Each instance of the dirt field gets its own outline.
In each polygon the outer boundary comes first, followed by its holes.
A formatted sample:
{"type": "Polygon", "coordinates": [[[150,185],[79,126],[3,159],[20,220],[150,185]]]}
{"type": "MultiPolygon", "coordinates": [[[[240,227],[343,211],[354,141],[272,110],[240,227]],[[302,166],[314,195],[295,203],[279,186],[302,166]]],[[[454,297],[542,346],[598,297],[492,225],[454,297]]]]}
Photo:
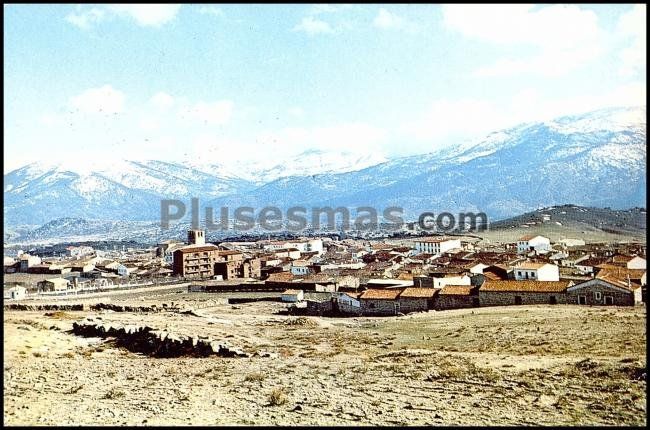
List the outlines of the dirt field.
{"type": "Polygon", "coordinates": [[[404,317],[335,319],[279,315],[284,304],[271,302],[226,305],[221,295],[200,293],[188,294],[182,290],[133,294],[113,298],[113,303],[142,305],[174,301],[195,307],[198,316],[174,313],[60,312],[9,311],[4,314],[4,420],[7,425],[192,425],[263,424],[308,425],[345,424],[368,425],[497,425],[563,424],[644,425],[646,421],[646,308],[595,308],[571,306],[530,306],[472,309],[414,314],[404,317]],[[113,346],[110,340],[80,337],[67,333],[73,322],[89,316],[108,322],[143,324],[175,333],[221,339],[248,352],[269,351],[273,357],[229,358],[151,358],[113,346]]]}

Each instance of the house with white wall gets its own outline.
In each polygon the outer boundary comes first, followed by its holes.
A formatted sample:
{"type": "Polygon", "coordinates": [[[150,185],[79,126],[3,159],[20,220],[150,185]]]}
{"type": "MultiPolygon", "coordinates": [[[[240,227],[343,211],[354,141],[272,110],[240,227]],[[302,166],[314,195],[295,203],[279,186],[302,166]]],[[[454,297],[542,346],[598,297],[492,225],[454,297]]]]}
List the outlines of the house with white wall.
{"type": "Polygon", "coordinates": [[[534,250],[543,253],[547,252],[551,250],[550,239],[540,235],[526,235],[518,239],[517,246],[518,253],[526,253],[534,250]]]}
{"type": "Polygon", "coordinates": [[[524,262],[514,267],[515,280],[521,281],[524,280],[549,281],[559,281],[559,269],[557,265],[546,263],[542,263],[524,262]]]}
{"type": "Polygon", "coordinates": [[[428,238],[415,239],[414,244],[414,248],[417,253],[424,253],[438,255],[453,249],[461,249],[461,243],[460,239],[456,239],[441,237],[430,237],[428,238]]]}

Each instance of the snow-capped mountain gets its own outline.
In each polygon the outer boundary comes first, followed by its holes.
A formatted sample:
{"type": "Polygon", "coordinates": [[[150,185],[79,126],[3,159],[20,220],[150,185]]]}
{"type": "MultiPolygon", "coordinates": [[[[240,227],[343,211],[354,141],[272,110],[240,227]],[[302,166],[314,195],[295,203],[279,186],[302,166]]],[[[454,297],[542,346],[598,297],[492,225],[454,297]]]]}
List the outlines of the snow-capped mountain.
{"type": "Polygon", "coordinates": [[[106,168],[95,168],[80,161],[77,166],[68,167],[31,164],[5,175],[4,212],[6,226],[41,224],[62,217],[110,220],[159,220],[161,199],[180,198],[189,204],[189,197],[199,197],[202,204],[215,208],[249,206],[258,209],[271,205],[286,208],[293,206],[316,207],[347,207],[374,206],[379,212],[389,206],[404,207],[406,217],[415,218],[423,211],[482,211],[494,218],[503,218],[545,206],[569,203],[587,206],[623,208],[646,205],[646,107],[606,109],[544,122],[526,124],[492,133],[480,140],[430,153],[385,161],[379,156],[308,151],[288,160],[272,160],[267,163],[245,166],[191,165],[158,161],[124,161],[106,168]]]}
{"type": "Polygon", "coordinates": [[[241,178],[223,177],[195,170],[179,164],[157,161],[124,161],[95,169],[93,165],[85,164],[76,166],[50,165],[43,163],[34,163],[16,170],[4,176],[4,211],[6,224],[39,224],[64,216],[97,219],[128,220],[153,220],[160,217],[160,199],[188,199],[196,196],[217,197],[229,194],[246,192],[254,187],[252,183],[241,178]]]}
{"type": "MultiPolygon", "coordinates": [[[[309,176],[315,174],[331,173],[332,174],[356,171],[388,161],[383,155],[376,153],[362,153],[350,151],[327,151],[311,149],[282,160],[279,163],[277,159],[257,160],[250,162],[239,162],[230,167],[232,172],[238,172],[239,177],[260,185],[282,178],[297,176],[309,176]]],[[[199,170],[211,169],[215,171],[226,171],[227,166],[217,165],[202,166],[197,164],[195,168],[199,170]]]]}
{"type": "Polygon", "coordinates": [[[415,218],[423,211],[480,211],[497,218],[512,216],[546,205],[569,203],[590,206],[610,206],[620,208],[645,205],[646,135],[645,107],[606,109],[579,116],[560,118],[554,121],[528,124],[493,133],[477,143],[459,148],[449,148],[433,153],[396,159],[355,172],[283,178],[264,185],[243,195],[216,198],[209,206],[249,206],[257,208],[274,205],[286,208],[293,206],[314,207],[324,206],[352,208],[369,205],[380,211],[389,206],[403,207],[406,215],[415,218]]]}

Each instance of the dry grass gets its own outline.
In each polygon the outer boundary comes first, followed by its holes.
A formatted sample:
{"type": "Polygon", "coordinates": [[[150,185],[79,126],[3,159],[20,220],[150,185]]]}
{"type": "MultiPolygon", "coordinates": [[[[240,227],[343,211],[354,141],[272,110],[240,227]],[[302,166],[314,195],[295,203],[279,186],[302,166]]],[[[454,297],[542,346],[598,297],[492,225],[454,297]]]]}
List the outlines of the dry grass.
{"type": "Polygon", "coordinates": [[[271,392],[269,396],[268,401],[270,406],[277,406],[285,404],[288,400],[285,392],[283,388],[274,388],[271,392]]]}
{"type": "Polygon", "coordinates": [[[114,388],[110,390],[101,398],[104,399],[114,399],[121,398],[125,396],[125,392],[114,388]]]}
{"type": "Polygon", "coordinates": [[[254,373],[249,373],[244,379],[244,381],[253,382],[257,381],[259,382],[263,381],[266,377],[266,375],[260,372],[252,372],[254,373]]]}

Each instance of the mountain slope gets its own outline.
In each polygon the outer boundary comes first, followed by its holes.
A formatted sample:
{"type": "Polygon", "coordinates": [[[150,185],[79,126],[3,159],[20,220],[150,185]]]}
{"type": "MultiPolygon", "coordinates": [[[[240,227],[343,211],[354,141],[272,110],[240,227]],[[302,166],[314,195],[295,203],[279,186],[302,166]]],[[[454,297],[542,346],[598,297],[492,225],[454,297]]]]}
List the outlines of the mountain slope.
{"type": "Polygon", "coordinates": [[[495,220],[546,206],[568,203],[580,205],[621,208],[646,205],[646,108],[606,109],[540,123],[527,124],[490,134],[483,140],[426,154],[396,159],[377,164],[381,159],[372,155],[362,156],[309,151],[273,167],[277,160],[273,160],[269,165],[235,169],[217,165],[192,166],[159,161],[124,161],[106,168],[97,169],[87,167],[85,171],[32,164],[5,175],[4,212],[6,226],[42,224],[53,219],[65,217],[111,220],[160,220],[160,199],[181,199],[188,207],[190,197],[199,197],[203,206],[230,208],[230,214],[239,206],[249,206],[258,210],[266,206],[288,207],[348,207],[373,206],[380,212],[388,206],[404,207],[406,218],[414,219],[423,211],[482,211],[495,220]]]}
{"type": "Polygon", "coordinates": [[[645,179],[646,135],[645,108],[620,108],[593,112],[584,116],[568,117],[545,123],[527,124],[490,135],[483,141],[473,146],[394,160],[356,172],[334,175],[320,175],[279,179],[241,196],[231,196],[215,199],[210,206],[251,206],[257,208],[274,205],[284,208],[292,206],[344,206],[349,207],[372,206],[380,210],[389,206],[403,206],[406,216],[413,218],[423,211],[482,211],[495,218],[501,218],[536,209],[541,206],[571,203],[582,205],[622,207],[646,206],[645,179]]]}

